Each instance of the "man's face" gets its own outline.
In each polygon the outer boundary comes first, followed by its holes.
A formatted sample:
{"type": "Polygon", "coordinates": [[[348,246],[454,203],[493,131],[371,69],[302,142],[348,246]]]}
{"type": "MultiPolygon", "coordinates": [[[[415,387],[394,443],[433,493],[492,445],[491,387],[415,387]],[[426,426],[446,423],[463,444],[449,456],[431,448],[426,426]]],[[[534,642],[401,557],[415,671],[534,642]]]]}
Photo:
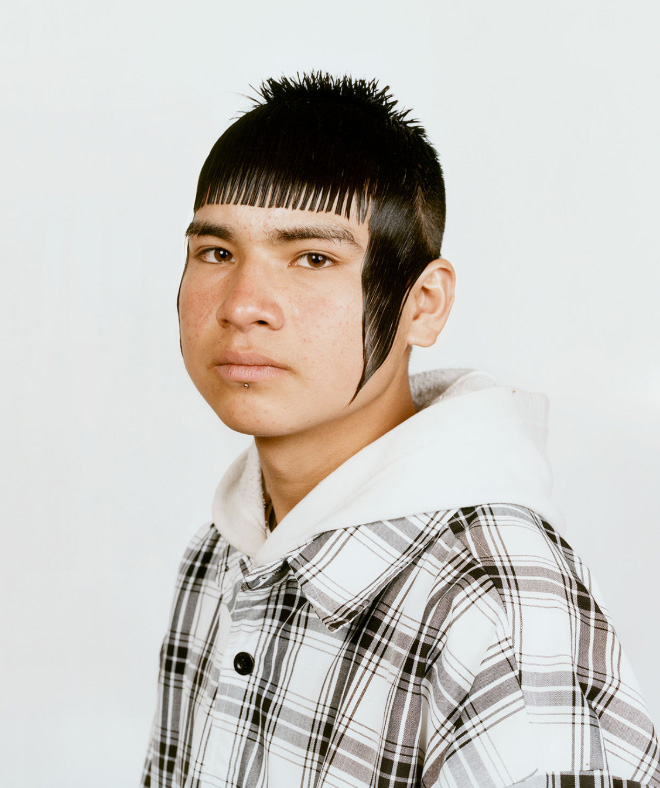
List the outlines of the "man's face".
{"type": "Polygon", "coordinates": [[[368,241],[368,224],[329,213],[290,209],[208,204],[197,211],[189,231],[189,254],[181,285],[179,307],[181,342],[185,365],[198,390],[225,424],[237,431],[263,437],[290,435],[341,419],[379,399],[406,371],[405,342],[398,336],[391,354],[351,404],[363,367],[361,269],[368,241]]]}

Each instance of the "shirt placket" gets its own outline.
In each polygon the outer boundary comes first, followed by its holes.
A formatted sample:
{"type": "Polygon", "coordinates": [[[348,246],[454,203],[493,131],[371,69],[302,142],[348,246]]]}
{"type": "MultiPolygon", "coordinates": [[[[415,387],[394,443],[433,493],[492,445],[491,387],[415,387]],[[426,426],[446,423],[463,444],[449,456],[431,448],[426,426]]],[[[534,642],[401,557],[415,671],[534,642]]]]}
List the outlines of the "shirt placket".
{"type": "Polygon", "coordinates": [[[242,759],[242,748],[251,744],[247,736],[250,724],[250,700],[259,684],[259,678],[262,667],[260,644],[267,621],[268,600],[282,576],[283,562],[265,569],[252,570],[249,559],[241,557],[233,571],[226,573],[222,586],[223,594],[217,640],[214,655],[218,684],[215,700],[209,711],[212,719],[205,742],[199,742],[198,746],[205,751],[198,754],[198,763],[203,763],[201,785],[228,788],[235,786],[235,774],[242,759]]]}

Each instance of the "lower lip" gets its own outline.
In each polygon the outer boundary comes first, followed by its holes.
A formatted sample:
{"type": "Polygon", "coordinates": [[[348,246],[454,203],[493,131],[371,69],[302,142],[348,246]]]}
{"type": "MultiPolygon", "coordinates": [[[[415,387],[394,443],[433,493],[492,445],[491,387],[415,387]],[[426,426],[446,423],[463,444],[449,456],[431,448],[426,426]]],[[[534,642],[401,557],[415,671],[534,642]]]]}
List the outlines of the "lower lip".
{"type": "Polygon", "coordinates": [[[280,376],[285,370],[279,367],[267,365],[248,365],[222,364],[215,366],[219,374],[223,379],[233,382],[253,382],[270,380],[280,376]]]}

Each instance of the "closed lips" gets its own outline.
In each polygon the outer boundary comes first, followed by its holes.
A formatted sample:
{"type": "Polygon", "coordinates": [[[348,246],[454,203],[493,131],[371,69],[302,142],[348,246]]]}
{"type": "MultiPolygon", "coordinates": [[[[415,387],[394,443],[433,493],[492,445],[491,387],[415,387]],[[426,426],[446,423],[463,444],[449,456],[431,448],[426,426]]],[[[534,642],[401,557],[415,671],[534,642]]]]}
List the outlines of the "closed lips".
{"type": "Polygon", "coordinates": [[[246,352],[226,351],[217,359],[216,364],[221,365],[256,366],[267,366],[279,368],[285,368],[274,360],[262,354],[250,351],[246,352]]]}

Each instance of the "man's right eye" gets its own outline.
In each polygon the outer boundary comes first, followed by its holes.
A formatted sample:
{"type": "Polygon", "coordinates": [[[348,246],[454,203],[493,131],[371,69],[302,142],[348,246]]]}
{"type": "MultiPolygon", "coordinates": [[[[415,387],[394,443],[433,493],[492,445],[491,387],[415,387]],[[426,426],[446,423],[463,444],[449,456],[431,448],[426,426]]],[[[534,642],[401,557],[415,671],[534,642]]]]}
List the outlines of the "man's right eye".
{"type": "Polygon", "coordinates": [[[230,261],[232,258],[232,254],[226,249],[219,247],[212,248],[208,248],[200,251],[197,256],[202,262],[213,263],[222,263],[230,261]]]}

